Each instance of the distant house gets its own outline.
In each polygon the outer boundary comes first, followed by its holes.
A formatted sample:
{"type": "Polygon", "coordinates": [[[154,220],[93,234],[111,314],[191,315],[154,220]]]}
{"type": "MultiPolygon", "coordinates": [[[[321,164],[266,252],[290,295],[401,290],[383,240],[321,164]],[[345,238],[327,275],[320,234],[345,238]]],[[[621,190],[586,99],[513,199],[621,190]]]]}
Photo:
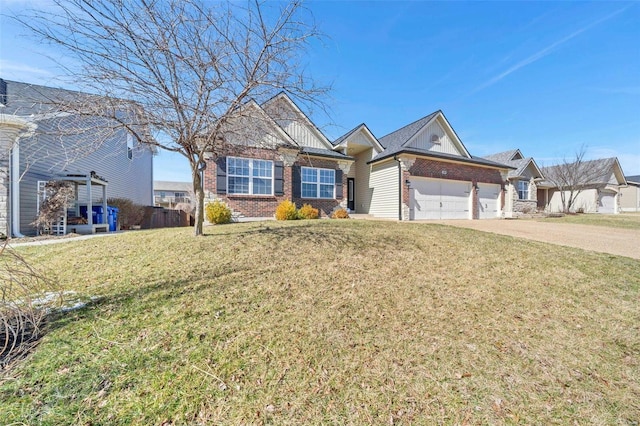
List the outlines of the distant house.
{"type": "Polygon", "coordinates": [[[508,173],[507,177],[504,213],[504,217],[513,217],[523,213],[532,213],[538,210],[539,206],[537,183],[543,180],[543,176],[541,171],[534,159],[530,157],[525,158],[519,149],[512,150],[486,156],[483,158],[514,167],[508,173]]]}
{"type": "MultiPolygon", "coordinates": [[[[583,162],[578,169],[577,174],[585,177],[584,182],[580,182],[579,189],[580,191],[570,211],[575,212],[609,214],[615,214],[620,213],[620,198],[621,188],[627,184],[621,167],[617,158],[607,158],[587,161],[583,162]]],[[[562,198],[562,192],[567,200],[570,191],[563,191],[554,184],[553,176],[560,174],[560,165],[542,168],[542,172],[546,179],[538,184],[538,199],[543,202],[545,211],[553,213],[563,211],[562,198]]]]}
{"type": "Polygon", "coordinates": [[[620,207],[621,211],[626,212],[640,212],[640,175],[636,175],[632,176],[626,176],[625,178],[627,183],[627,187],[620,187],[620,207]]]}
{"type": "MultiPolygon", "coordinates": [[[[92,96],[78,92],[0,79],[0,152],[0,232],[8,236],[34,235],[37,229],[31,224],[38,213],[40,203],[45,195],[43,189],[48,180],[66,180],[75,185],[78,200],[83,200],[90,211],[92,205],[106,205],[106,198],[127,198],[138,204],[149,205],[153,203],[153,152],[148,146],[137,146],[133,138],[126,130],[103,129],[110,132],[107,137],[95,134],[99,131],[99,125],[94,126],[94,131],[73,131],[74,125],[93,117],[84,117],[55,110],[50,105],[52,99],[92,96]],[[96,140],[105,140],[102,144],[96,147],[96,140]]],[[[83,230],[90,233],[96,230],[91,215],[87,215],[88,226],[83,230]]],[[[77,202],[72,208],[80,217],[80,207],[77,202]]]]}
{"type": "Polygon", "coordinates": [[[174,209],[179,204],[183,203],[190,204],[192,200],[190,195],[193,191],[191,182],[161,181],[154,181],[154,206],[174,209]]]}

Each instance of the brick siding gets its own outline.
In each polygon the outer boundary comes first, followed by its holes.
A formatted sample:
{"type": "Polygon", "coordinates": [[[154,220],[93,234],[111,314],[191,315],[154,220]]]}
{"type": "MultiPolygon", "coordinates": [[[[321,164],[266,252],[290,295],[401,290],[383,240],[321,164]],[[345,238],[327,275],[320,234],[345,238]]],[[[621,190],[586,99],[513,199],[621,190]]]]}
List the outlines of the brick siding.
{"type": "MultiPolygon", "coordinates": [[[[250,195],[233,195],[217,194],[217,166],[215,160],[207,160],[207,165],[204,175],[204,188],[207,198],[218,198],[226,202],[233,211],[246,217],[273,217],[277,207],[283,200],[292,200],[299,209],[305,202],[318,209],[322,217],[329,217],[334,210],[346,199],[346,184],[347,174],[342,172],[342,199],[306,199],[293,197],[293,187],[292,183],[293,167],[285,165],[283,172],[284,181],[283,190],[284,194],[276,196],[250,195]]],[[[282,157],[276,150],[251,147],[233,147],[219,156],[234,156],[246,158],[261,159],[275,161],[282,161],[282,157]]],[[[294,166],[300,166],[340,170],[336,161],[299,154],[294,166]]]]}

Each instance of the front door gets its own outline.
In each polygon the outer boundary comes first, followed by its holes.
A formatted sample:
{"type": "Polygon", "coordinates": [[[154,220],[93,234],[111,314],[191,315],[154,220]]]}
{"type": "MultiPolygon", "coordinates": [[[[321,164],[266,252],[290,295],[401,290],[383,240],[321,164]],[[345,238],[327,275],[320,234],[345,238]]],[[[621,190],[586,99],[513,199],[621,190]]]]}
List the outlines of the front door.
{"type": "Polygon", "coordinates": [[[353,178],[347,178],[347,206],[350,211],[355,212],[355,179],[353,178]]]}

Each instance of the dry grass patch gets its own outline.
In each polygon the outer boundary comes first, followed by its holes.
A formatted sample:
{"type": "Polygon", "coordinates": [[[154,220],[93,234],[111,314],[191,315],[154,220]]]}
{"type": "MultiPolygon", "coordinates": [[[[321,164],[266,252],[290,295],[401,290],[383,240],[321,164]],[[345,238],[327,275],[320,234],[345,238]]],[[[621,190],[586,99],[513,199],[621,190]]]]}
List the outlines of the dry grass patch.
{"type": "Polygon", "coordinates": [[[541,221],[580,224],[617,228],[636,229],[640,229],[640,214],[634,213],[623,213],[614,215],[596,214],[578,214],[566,215],[562,217],[558,217],[541,219],[535,219],[541,221]]]}
{"type": "Polygon", "coordinates": [[[32,424],[159,424],[165,421],[175,424],[433,424],[531,424],[568,423],[633,424],[640,412],[640,262],[456,228],[363,221],[318,221],[289,223],[236,224],[209,228],[207,237],[194,239],[186,229],[152,231],[21,250],[33,261],[60,271],[61,287],[102,298],[87,308],[54,318],[36,353],[0,383],[0,400],[8,421],[32,424]]]}

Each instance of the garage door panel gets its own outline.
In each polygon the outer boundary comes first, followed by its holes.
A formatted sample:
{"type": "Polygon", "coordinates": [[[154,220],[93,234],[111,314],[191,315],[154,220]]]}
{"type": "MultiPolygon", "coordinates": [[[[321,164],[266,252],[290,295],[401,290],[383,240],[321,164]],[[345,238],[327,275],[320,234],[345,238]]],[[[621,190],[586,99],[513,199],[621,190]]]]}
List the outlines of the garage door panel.
{"type": "Polygon", "coordinates": [[[486,184],[478,183],[478,190],[479,218],[482,219],[496,218],[498,215],[498,205],[500,190],[500,185],[494,184],[486,184]]]}
{"type": "Polygon", "coordinates": [[[453,181],[426,179],[411,179],[411,215],[412,219],[469,219],[469,205],[470,183],[453,181]]]}
{"type": "Polygon", "coordinates": [[[607,214],[615,214],[615,194],[608,193],[604,193],[600,194],[598,206],[598,213],[607,214]]]}

